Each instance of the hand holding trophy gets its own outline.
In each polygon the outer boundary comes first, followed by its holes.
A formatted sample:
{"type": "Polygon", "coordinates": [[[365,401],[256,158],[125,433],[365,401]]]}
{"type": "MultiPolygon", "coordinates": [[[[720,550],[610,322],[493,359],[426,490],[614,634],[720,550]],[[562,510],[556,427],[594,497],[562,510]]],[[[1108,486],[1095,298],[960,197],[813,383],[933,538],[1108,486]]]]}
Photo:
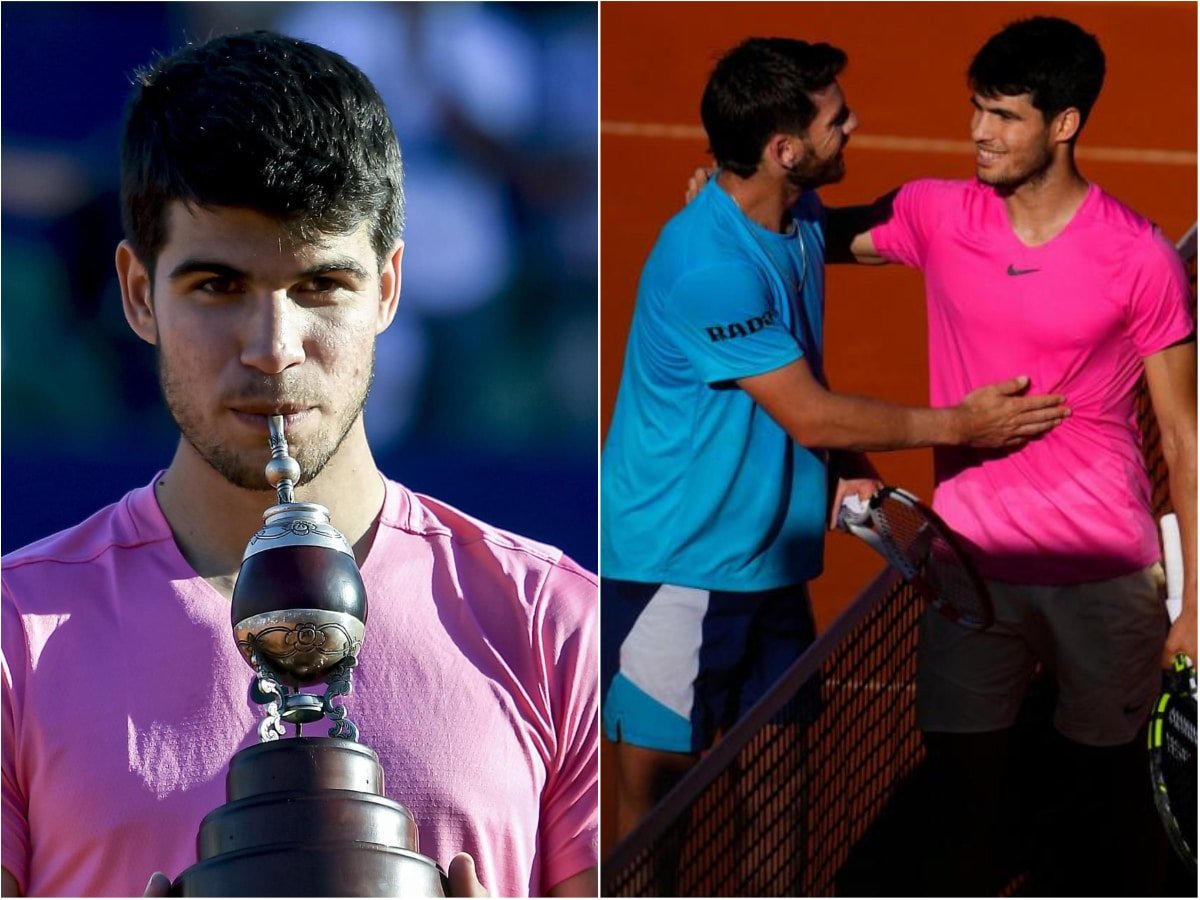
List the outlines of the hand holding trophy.
{"type": "Polygon", "coordinates": [[[418,853],[417,826],[407,808],[383,796],[384,776],[375,752],[358,742],[358,728],[347,716],[341,700],[351,693],[353,672],[365,632],[368,599],[352,550],[322,505],[294,501],[293,489],[300,476],[299,464],[289,456],[282,416],[271,416],[267,479],[277,491],[278,503],[264,511],[264,525],[248,542],[233,595],[231,619],[239,649],[255,673],[250,697],[265,709],[257,744],[239,751],[232,759],[227,778],[227,803],[205,817],[198,832],[198,862],[176,879],[172,893],[183,896],[446,896],[446,877],[434,861],[418,853]],[[304,726],[326,717],[333,724],[328,737],[303,737],[304,726]],[[321,697],[299,689],[323,682],[327,688],[321,697]],[[295,726],[296,736],[285,737],[285,723],[295,726]]]}

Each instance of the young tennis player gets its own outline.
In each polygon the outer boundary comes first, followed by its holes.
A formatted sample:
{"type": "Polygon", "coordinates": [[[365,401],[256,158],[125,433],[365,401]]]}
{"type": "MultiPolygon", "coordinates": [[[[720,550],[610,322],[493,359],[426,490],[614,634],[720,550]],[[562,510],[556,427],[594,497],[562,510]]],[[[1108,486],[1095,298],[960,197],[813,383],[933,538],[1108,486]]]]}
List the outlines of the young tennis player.
{"type": "Polygon", "coordinates": [[[381,96],[359,68],[325,48],[269,31],[225,34],[159,58],[139,73],[127,113],[123,152],[123,213],[128,238],[115,250],[124,310],[133,332],[155,347],[164,400],[181,433],[167,470],[81,524],[7,555],[3,561],[3,893],[36,896],[128,896],[138,894],[156,868],[174,876],[196,861],[196,835],[203,816],[225,801],[226,770],[236,750],[256,743],[262,710],[247,692],[250,673],[230,633],[230,600],[243,552],[273,495],[264,477],[268,416],[280,414],[303,474],[295,496],[324,506],[354,548],[371,605],[351,704],[386,773],[388,793],[410,809],[420,828],[420,851],[446,867],[455,896],[480,896],[484,885],[500,896],[595,896],[597,840],[596,580],[558,550],[500,531],[382,476],[375,463],[363,418],[378,335],[391,325],[400,298],[404,198],[400,146],[381,96]]]}
{"type": "Polygon", "coordinates": [[[995,452],[961,447],[935,447],[935,509],[966,543],[993,596],[997,623],[986,632],[972,632],[936,615],[925,616],[919,650],[918,719],[944,781],[941,834],[931,840],[935,888],[966,895],[990,889],[986,872],[1006,744],[1036,669],[1047,669],[1058,683],[1054,725],[1061,738],[1056,794],[1084,799],[1058,830],[1063,840],[1050,849],[1048,892],[1141,894],[1147,867],[1134,861],[1149,818],[1141,734],[1166,665],[1181,650],[1196,659],[1196,349],[1187,278],[1176,251],[1152,223],[1083,177],[1076,163],[1075,146],[1103,84],[1106,60],[1096,39],[1064,19],[1040,17],[1011,24],[985,43],[969,67],[977,177],[972,181],[916,180],[869,208],[829,212],[830,259],[901,263],[924,270],[928,308],[931,403],[939,406],[1004,372],[1030,372],[1034,390],[1066,395],[1073,416],[1037,441],[995,452]],[[1184,612],[1170,628],[1154,572],[1160,553],[1135,418],[1135,387],[1144,371],[1157,418],[1185,551],[1184,612]]]}

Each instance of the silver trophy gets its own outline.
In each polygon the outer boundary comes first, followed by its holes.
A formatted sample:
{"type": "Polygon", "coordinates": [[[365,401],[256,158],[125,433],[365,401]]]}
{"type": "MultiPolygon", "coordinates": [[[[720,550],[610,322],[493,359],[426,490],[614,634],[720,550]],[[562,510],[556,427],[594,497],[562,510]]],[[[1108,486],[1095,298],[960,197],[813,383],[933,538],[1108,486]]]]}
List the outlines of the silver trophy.
{"type": "Polygon", "coordinates": [[[358,728],[346,715],[342,699],[351,694],[357,657],[365,634],[367,597],[351,546],[330,521],[329,511],[319,504],[295,502],[293,488],[300,476],[299,464],[289,456],[282,416],[271,416],[267,480],[277,490],[278,502],[264,512],[264,525],[248,542],[233,595],[231,619],[238,647],[255,674],[249,694],[265,711],[258,730],[260,743],[235,753],[227,777],[227,803],[205,816],[198,833],[198,861],[175,880],[172,893],[182,896],[388,896],[441,897],[447,894],[446,876],[434,861],[419,854],[416,822],[404,806],[384,797],[384,775],[374,752],[358,742],[358,728]],[[302,728],[325,718],[332,723],[328,737],[305,737],[302,728]],[[301,688],[325,683],[324,694],[303,693],[301,688]],[[295,736],[286,737],[286,724],[294,725],[295,736]]]}

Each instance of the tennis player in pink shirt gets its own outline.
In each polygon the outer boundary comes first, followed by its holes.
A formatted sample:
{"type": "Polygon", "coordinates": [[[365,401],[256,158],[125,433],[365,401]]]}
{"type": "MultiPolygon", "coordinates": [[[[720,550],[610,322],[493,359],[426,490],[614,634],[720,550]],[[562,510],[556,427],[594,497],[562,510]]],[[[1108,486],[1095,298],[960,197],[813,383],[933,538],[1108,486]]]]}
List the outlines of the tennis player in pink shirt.
{"type": "Polygon", "coordinates": [[[965,540],[994,597],[998,623],[985,633],[971,633],[934,614],[924,620],[918,658],[918,717],[943,786],[932,840],[930,892],[968,895],[997,890],[988,872],[1003,761],[1011,731],[1037,667],[1050,672],[1057,683],[1058,791],[1081,800],[1058,832],[1064,843],[1047,845],[1048,873],[1032,893],[1139,894],[1151,888],[1140,847],[1156,830],[1142,757],[1145,723],[1165,665],[1177,651],[1196,658],[1196,347],[1187,276],[1175,250],[1152,223],[1083,177],[1075,163],[1074,145],[1104,82],[1105,60],[1096,38],[1063,19],[1040,17],[1011,24],[987,42],[970,65],[976,180],[912,182],[869,208],[829,212],[829,257],[868,263],[897,262],[923,270],[926,285],[932,406],[953,403],[975,387],[1013,371],[1029,373],[1033,392],[1063,394],[1073,414],[1057,428],[1011,451],[936,447],[934,507],[965,540]],[[1185,552],[1184,613],[1170,626],[1156,580],[1160,553],[1135,414],[1135,386],[1144,372],[1159,425],[1185,552]]]}
{"type": "Polygon", "coordinates": [[[5,895],[127,896],[156,891],[194,861],[200,819],[225,801],[225,772],[234,752],[255,742],[262,709],[247,696],[251,673],[236,649],[230,626],[230,598],[243,551],[273,496],[264,478],[268,415],[283,414],[289,443],[303,473],[295,499],[323,504],[354,549],[370,602],[370,618],[348,709],[385,769],[387,794],[413,811],[422,853],[448,869],[451,891],[458,896],[596,896],[598,759],[596,579],[556,549],[490,527],[380,475],[362,421],[377,335],[390,325],[399,301],[404,193],[399,148],[381,97],[361,72],[335,53],[281,35],[253,31],[187,47],[139,73],[124,132],[122,204],[127,237],[115,252],[125,314],[133,331],[156,348],[164,399],[182,434],[174,457],[154,480],[77,526],[11,554],[3,560],[3,886],[5,895]]]}

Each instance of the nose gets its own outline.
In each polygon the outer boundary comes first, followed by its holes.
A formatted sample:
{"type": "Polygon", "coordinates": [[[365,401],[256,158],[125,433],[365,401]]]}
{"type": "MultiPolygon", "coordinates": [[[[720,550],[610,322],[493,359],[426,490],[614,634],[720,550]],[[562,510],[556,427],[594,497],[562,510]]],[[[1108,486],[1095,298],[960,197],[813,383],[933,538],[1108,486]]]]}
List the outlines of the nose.
{"type": "Polygon", "coordinates": [[[972,141],[978,144],[988,142],[990,135],[990,129],[987,123],[988,117],[984,115],[983,111],[978,109],[973,112],[970,127],[970,132],[972,141]]]}
{"type": "Polygon", "coordinates": [[[241,362],[266,374],[275,375],[305,360],[303,311],[302,313],[283,291],[269,294],[264,293],[248,306],[246,330],[243,339],[241,362]]]}
{"type": "Polygon", "coordinates": [[[842,127],[843,134],[848,136],[856,130],[859,124],[859,121],[856,114],[852,111],[851,111],[842,127]]]}

